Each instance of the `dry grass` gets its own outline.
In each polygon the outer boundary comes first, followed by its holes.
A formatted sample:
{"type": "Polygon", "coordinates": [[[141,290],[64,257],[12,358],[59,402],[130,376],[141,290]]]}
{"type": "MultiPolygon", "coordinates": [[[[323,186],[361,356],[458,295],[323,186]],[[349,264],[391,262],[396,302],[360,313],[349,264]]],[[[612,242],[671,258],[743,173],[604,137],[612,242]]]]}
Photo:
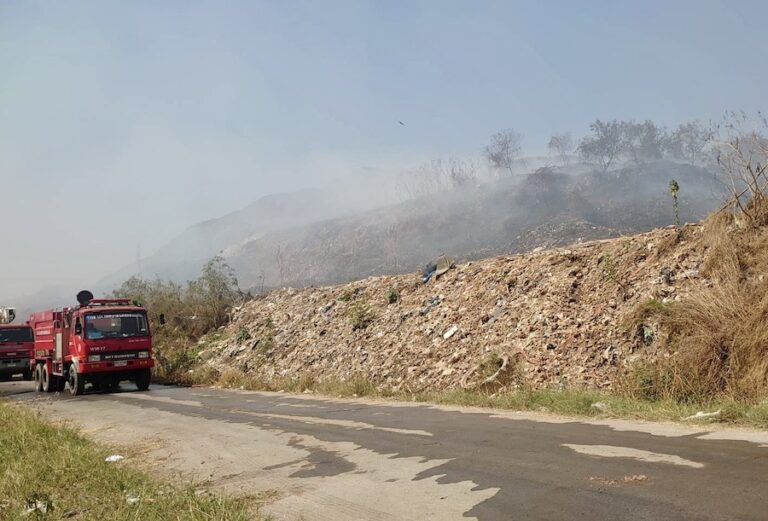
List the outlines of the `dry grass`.
{"type": "MultiPolygon", "coordinates": [[[[516,382],[473,389],[453,389],[424,392],[413,392],[403,389],[393,389],[379,385],[359,375],[352,376],[346,380],[324,379],[309,373],[269,380],[253,376],[231,367],[220,373],[197,369],[198,377],[193,383],[212,385],[224,388],[274,392],[309,393],[338,398],[375,398],[391,400],[530,411],[586,417],[624,418],[651,421],[679,421],[700,411],[722,411],[717,418],[697,421],[705,424],[715,422],[768,429],[768,400],[751,403],[725,396],[695,400],[681,401],[671,397],[653,396],[628,393],[609,393],[583,388],[549,389],[534,389],[516,382]],[[592,406],[599,402],[606,405],[600,409],[592,406]]],[[[648,376],[648,371],[662,372],[657,365],[647,365],[645,373],[635,373],[635,377],[648,376]]]]}
{"type": "Polygon", "coordinates": [[[673,399],[685,402],[694,402],[724,397],[755,403],[768,394],[768,238],[768,232],[765,228],[739,227],[732,213],[720,212],[705,222],[702,237],[708,253],[702,274],[711,281],[685,299],[662,309],[644,308],[639,314],[656,317],[667,335],[663,338],[665,355],[652,362],[634,368],[629,389],[631,394],[654,399],[673,399]]]}

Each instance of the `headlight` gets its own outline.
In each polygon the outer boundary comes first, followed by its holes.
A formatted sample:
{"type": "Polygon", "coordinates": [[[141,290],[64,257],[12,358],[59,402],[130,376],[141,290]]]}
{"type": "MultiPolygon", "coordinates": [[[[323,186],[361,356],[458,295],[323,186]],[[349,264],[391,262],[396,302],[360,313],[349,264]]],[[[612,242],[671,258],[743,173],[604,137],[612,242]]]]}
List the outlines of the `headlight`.
{"type": "Polygon", "coordinates": [[[147,351],[143,351],[138,353],[138,358],[142,358],[143,359],[149,358],[149,352],[147,351]]]}
{"type": "Polygon", "coordinates": [[[100,355],[96,354],[97,355],[90,355],[87,357],[87,361],[90,362],[99,362],[101,358],[100,359],[100,355]]]}

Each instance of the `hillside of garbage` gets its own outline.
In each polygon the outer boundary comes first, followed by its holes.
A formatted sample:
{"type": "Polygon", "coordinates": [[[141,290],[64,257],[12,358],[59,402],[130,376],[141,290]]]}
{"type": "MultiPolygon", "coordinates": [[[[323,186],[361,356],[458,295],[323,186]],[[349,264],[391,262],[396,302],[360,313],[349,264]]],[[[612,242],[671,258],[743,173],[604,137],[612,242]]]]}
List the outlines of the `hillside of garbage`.
{"type": "Polygon", "coordinates": [[[680,229],[670,226],[645,233],[475,261],[456,263],[445,257],[438,259],[423,273],[373,277],[341,285],[276,290],[256,298],[235,309],[232,322],[200,340],[197,365],[192,371],[236,371],[267,382],[301,378],[344,380],[362,378],[382,388],[411,392],[484,386],[496,381],[535,388],[584,386],[610,390],[623,368],[660,355],[656,338],[660,332],[652,320],[643,321],[637,310],[678,301],[697,288],[711,283],[701,274],[708,252],[701,225],[689,224],[680,229]]]}

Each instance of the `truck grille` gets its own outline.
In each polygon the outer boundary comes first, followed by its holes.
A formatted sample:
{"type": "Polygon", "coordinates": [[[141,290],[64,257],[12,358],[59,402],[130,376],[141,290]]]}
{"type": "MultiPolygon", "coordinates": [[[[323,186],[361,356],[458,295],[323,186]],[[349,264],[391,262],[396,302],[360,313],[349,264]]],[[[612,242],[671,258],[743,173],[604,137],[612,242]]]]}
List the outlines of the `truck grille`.
{"type": "Polygon", "coordinates": [[[99,361],[109,361],[132,360],[138,358],[138,351],[119,351],[121,352],[103,353],[99,353],[99,361]]]}

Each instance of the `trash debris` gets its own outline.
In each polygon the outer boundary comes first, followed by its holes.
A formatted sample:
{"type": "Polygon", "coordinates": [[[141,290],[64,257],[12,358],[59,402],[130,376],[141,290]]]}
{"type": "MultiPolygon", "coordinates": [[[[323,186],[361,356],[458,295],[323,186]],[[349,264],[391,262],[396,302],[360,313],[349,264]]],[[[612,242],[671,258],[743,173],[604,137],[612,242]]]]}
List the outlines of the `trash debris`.
{"type": "Polygon", "coordinates": [[[649,326],[642,323],[639,328],[639,332],[644,345],[649,345],[653,342],[654,338],[654,333],[653,329],[649,326]]]}
{"type": "Polygon", "coordinates": [[[683,420],[704,419],[708,419],[718,417],[722,413],[721,409],[716,411],[707,413],[707,412],[700,411],[693,415],[683,418],[683,420]]]}
{"type": "Polygon", "coordinates": [[[458,330],[458,326],[455,325],[450,328],[443,334],[443,338],[447,340],[451,338],[458,330]]]}
{"type": "Polygon", "coordinates": [[[126,503],[130,505],[135,505],[139,503],[140,499],[140,498],[135,495],[131,493],[129,493],[126,497],[126,503]]]}
{"type": "Polygon", "coordinates": [[[593,409],[600,410],[598,411],[604,412],[608,411],[608,407],[609,408],[607,404],[603,402],[593,402],[590,407],[593,409]]]}
{"type": "Polygon", "coordinates": [[[423,316],[429,313],[430,310],[439,305],[440,305],[441,301],[440,297],[436,296],[426,301],[419,313],[423,316]]]}
{"type": "Polygon", "coordinates": [[[124,457],[120,455],[111,455],[105,458],[106,463],[107,462],[112,463],[118,462],[124,459],[124,457]]]}
{"type": "Polygon", "coordinates": [[[439,277],[455,266],[455,262],[452,258],[445,256],[440,256],[436,263],[436,270],[434,274],[435,278],[439,277]]]}
{"type": "Polygon", "coordinates": [[[649,478],[645,475],[631,475],[629,476],[624,476],[620,481],[615,479],[610,479],[606,477],[598,476],[590,476],[589,479],[591,481],[595,481],[610,486],[617,486],[625,484],[635,483],[645,481],[649,478]]]}
{"type": "Polygon", "coordinates": [[[437,269],[437,265],[438,264],[434,263],[427,264],[422,272],[421,278],[421,282],[425,284],[432,278],[437,269]]]}
{"type": "Polygon", "coordinates": [[[482,363],[476,365],[464,375],[460,383],[461,387],[468,390],[487,387],[497,383],[501,375],[505,373],[509,365],[509,358],[505,355],[498,358],[500,362],[496,371],[492,374],[484,378],[479,381],[474,380],[479,376],[481,379],[483,376],[481,369],[482,363]]]}
{"type": "Polygon", "coordinates": [[[422,283],[426,284],[433,277],[438,278],[456,265],[452,258],[442,255],[434,262],[427,264],[422,272],[421,279],[422,283]]]}
{"type": "MultiPolygon", "coordinates": [[[[649,361],[661,354],[655,348],[662,338],[652,317],[635,316],[641,305],[686,297],[703,282],[683,275],[702,268],[706,252],[695,239],[702,229],[693,226],[686,228],[686,245],[673,241],[677,230],[657,230],[641,235],[571,246],[564,250],[552,249],[533,255],[518,254],[457,264],[435,281],[439,259],[434,259],[426,273],[431,282],[422,285],[420,273],[372,277],[336,286],[275,290],[246,303],[223,330],[204,338],[205,356],[194,361],[195,375],[234,369],[279,388],[286,377],[318,376],[341,381],[359,377],[381,388],[419,392],[461,388],[464,377],[490,352],[501,354],[522,353],[524,362],[513,364],[515,377],[531,388],[583,387],[610,391],[618,380],[617,375],[633,364],[649,361]],[[350,336],[348,310],[357,303],[370,309],[375,316],[365,328],[350,336]],[[621,293],[596,260],[610,253],[626,293],[621,293]],[[243,349],[236,336],[245,327],[259,342],[257,347],[243,349]],[[676,274],[674,286],[665,284],[659,275],[664,266],[676,274]],[[648,253],[649,244],[670,244],[664,254],[648,253]],[[393,288],[398,292],[397,304],[389,304],[388,291],[393,288]],[[449,339],[442,338],[454,326],[460,327],[449,339]]],[[[492,373],[470,374],[463,384],[473,387],[492,373]]],[[[448,259],[440,268],[452,265],[448,259]]]]}
{"type": "Polygon", "coordinates": [[[675,282],[674,271],[670,267],[666,266],[660,270],[660,277],[663,282],[668,285],[673,285],[675,282]]]}
{"type": "Polygon", "coordinates": [[[39,513],[46,514],[50,510],[52,510],[52,505],[49,499],[45,498],[32,497],[25,502],[24,515],[29,515],[35,513],[39,513]]]}

